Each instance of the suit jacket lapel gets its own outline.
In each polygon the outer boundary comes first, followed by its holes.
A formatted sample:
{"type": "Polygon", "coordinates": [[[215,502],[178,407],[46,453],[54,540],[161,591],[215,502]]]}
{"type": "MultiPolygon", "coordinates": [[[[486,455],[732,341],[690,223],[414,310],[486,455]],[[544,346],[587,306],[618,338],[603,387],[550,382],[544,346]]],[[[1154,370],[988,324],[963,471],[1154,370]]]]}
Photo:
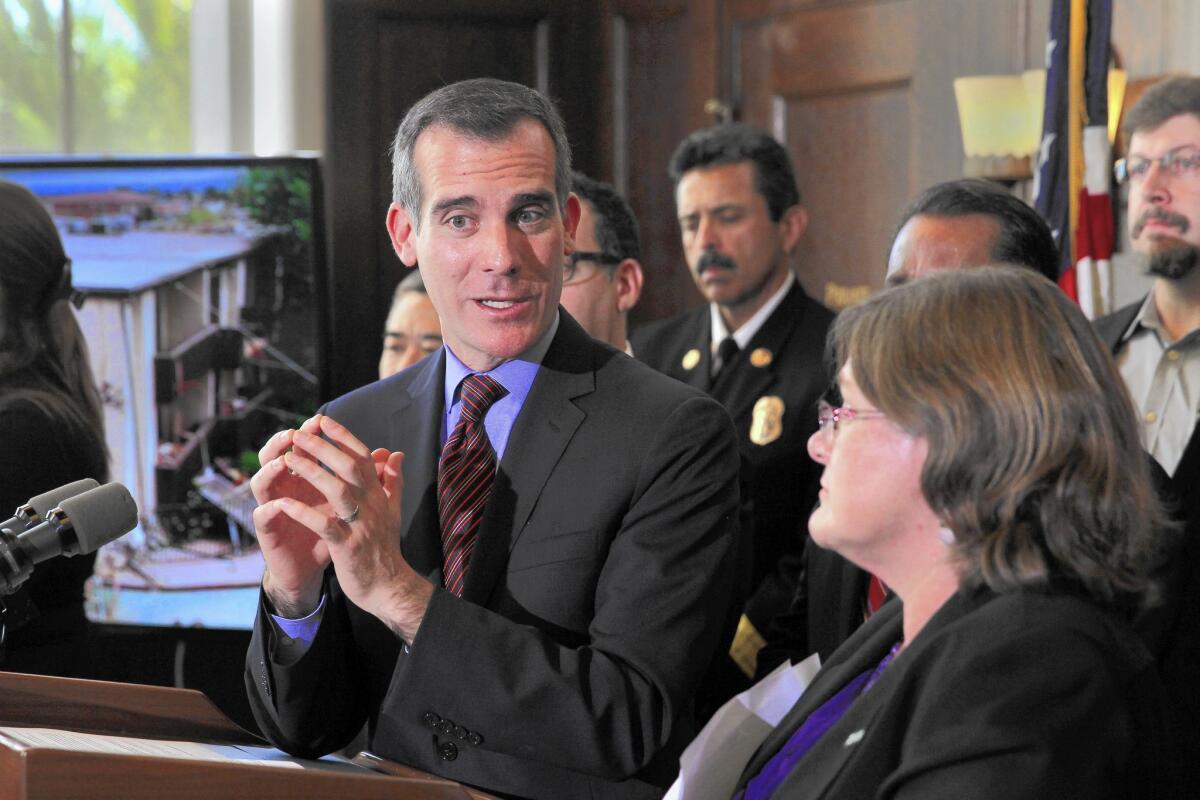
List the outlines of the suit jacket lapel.
{"type": "Polygon", "coordinates": [[[414,378],[399,401],[392,417],[393,442],[404,448],[405,458],[403,472],[405,481],[402,496],[401,540],[403,554],[413,569],[440,586],[442,582],[442,552],[437,501],[437,477],[444,398],[445,353],[443,352],[428,362],[414,378]]]}
{"type": "Polygon", "coordinates": [[[787,742],[799,727],[814,711],[839,692],[856,676],[877,665],[900,636],[902,606],[897,601],[886,605],[849,639],[822,668],[813,682],[775,729],[771,732],[750,761],[739,780],[738,788],[744,787],[787,742]]]}
{"type": "MultiPolygon", "coordinates": [[[[809,715],[840,690],[855,676],[876,666],[902,635],[902,602],[893,599],[882,608],[840,648],[795,707],[769,736],[739,780],[739,788],[760,771],[765,763],[781,748],[809,715]]],[[[887,707],[889,692],[903,681],[909,670],[922,663],[924,650],[941,644],[936,634],[997,596],[990,589],[980,588],[972,590],[960,590],[951,596],[933,616],[896,662],[883,671],[871,692],[849,708],[843,718],[868,733],[874,719],[887,707]]],[[[854,752],[854,748],[830,739],[828,733],[818,741],[777,791],[777,795],[797,798],[822,797],[854,752]]]]}
{"type": "Polygon", "coordinates": [[[1115,355],[1122,342],[1124,334],[1129,328],[1145,300],[1144,296],[1141,301],[1131,304],[1116,312],[1112,316],[1098,320],[1096,327],[1097,331],[1108,348],[1115,355]]]}
{"type": "Polygon", "coordinates": [[[561,313],[559,329],[514,425],[486,507],[464,586],[463,598],[486,606],[498,578],[506,567],[508,556],[562,453],[586,415],[571,401],[594,390],[598,348],[569,315],[561,313]]]}
{"type": "Polygon", "coordinates": [[[690,347],[685,351],[679,363],[671,365],[671,373],[680,380],[706,393],[710,391],[711,385],[710,376],[712,367],[711,325],[709,308],[707,304],[694,311],[687,323],[684,342],[690,342],[690,347]],[[695,366],[690,369],[684,369],[683,360],[693,349],[699,352],[699,359],[695,366]]]}

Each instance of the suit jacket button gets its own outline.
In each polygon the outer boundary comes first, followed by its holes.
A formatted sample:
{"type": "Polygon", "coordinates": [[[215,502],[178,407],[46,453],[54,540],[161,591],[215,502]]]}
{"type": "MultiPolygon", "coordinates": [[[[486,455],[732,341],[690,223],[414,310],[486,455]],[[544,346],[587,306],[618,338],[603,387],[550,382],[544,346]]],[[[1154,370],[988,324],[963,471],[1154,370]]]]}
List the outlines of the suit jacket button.
{"type": "Polygon", "coordinates": [[[451,721],[447,719],[444,719],[438,724],[437,729],[442,733],[448,735],[452,733],[455,728],[455,724],[451,721]]]}
{"type": "Polygon", "coordinates": [[[468,733],[467,729],[466,729],[461,726],[455,726],[453,731],[453,735],[459,740],[465,741],[467,739],[468,733]]]}
{"type": "Polygon", "coordinates": [[[452,761],[456,759],[458,754],[458,749],[456,744],[452,742],[444,742],[438,745],[438,757],[444,761],[452,761]]]}
{"type": "Polygon", "coordinates": [[[468,742],[475,746],[481,745],[483,741],[483,737],[479,733],[475,732],[468,732],[467,737],[468,742]]]}
{"type": "Polygon", "coordinates": [[[422,719],[424,723],[432,729],[437,730],[439,725],[441,722],[441,718],[433,712],[426,712],[422,719]]]}

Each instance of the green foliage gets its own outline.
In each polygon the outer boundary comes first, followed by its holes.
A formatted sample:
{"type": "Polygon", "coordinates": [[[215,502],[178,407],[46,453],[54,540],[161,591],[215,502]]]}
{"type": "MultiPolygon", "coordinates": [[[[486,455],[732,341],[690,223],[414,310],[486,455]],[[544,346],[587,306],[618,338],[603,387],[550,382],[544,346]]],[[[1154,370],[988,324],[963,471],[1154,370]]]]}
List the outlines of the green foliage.
{"type": "MultiPolygon", "coordinates": [[[[69,149],[78,152],[187,152],[191,146],[190,99],[190,15],[193,0],[71,0],[73,97],[75,140],[69,149]]],[[[0,151],[60,152],[69,148],[61,139],[64,83],[59,49],[62,27],[60,0],[0,0],[0,93],[0,151]]]]}
{"type": "Polygon", "coordinates": [[[312,234],[310,220],[312,200],[310,184],[303,176],[284,167],[255,167],[249,169],[234,191],[235,200],[246,209],[253,219],[263,225],[282,225],[290,227],[300,242],[310,242],[312,234]]]}
{"type": "Polygon", "coordinates": [[[200,205],[194,205],[183,216],[183,222],[189,227],[196,227],[217,221],[219,216],[200,205]]]}

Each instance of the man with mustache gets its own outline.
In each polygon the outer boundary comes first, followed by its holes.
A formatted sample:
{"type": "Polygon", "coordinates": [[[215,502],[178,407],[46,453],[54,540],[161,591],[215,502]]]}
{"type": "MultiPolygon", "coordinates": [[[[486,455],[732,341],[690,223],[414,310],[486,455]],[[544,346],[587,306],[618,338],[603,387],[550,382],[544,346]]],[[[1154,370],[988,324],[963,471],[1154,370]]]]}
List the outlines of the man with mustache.
{"type": "Polygon", "coordinates": [[[1128,221],[1133,250],[1148,257],[1148,271],[1156,277],[1147,297],[1098,320],[1095,326],[1114,354],[1142,424],[1143,444],[1170,477],[1167,489],[1175,506],[1175,516],[1183,525],[1181,550],[1173,557],[1160,623],[1158,655],[1162,677],[1175,700],[1179,739],[1189,753],[1200,756],[1200,693],[1194,684],[1195,665],[1200,657],[1200,495],[1200,438],[1195,431],[1200,405],[1200,248],[1200,78],[1180,77],[1165,80],[1148,89],[1127,113],[1122,127],[1128,139],[1128,156],[1117,163],[1117,179],[1128,186],[1128,221]]]}
{"type": "MultiPolygon", "coordinates": [[[[765,131],[731,123],[692,133],[678,146],[670,162],[685,257],[696,285],[708,303],[676,318],[646,326],[632,336],[634,355],[665,373],[710,393],[727,408],[734,421],[751,488],[754,549],[749,598],[730,657],[749,676],[768,621],[787,607],[793,594],[803,543],[800,531],[816,500],[819,471],[806,453],[806,441],[816,428],[816,403],[831,379],[822,361],[825,337],[833,314],[806,295],[793,273],[791,259],[808,223],[787,151],[765,131]]],[[[737,688],[732,667],[728,693],[737,688]]]]}

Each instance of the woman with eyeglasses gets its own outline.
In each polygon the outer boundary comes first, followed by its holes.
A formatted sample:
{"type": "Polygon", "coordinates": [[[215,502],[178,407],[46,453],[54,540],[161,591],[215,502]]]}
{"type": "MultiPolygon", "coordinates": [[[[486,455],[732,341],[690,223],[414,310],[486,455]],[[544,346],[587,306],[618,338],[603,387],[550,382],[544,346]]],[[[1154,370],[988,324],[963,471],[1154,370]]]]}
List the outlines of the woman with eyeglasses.
{"type": "Polygon", "coordinates": [[[751,760],[739,780],[736,798],[1089,798],[1174,797],[1178,766],[1164,733],[1164,696],[1152,659],[1127,622],[1152,597],[1163,517],[1151,486],[1129,399],[1110,357],[1082,314],[1052,283],[1027,271],[1000,267],[945,273],[887,291],[841,313],[830,334],[841,405],[820,408],[820,430],[809,440],[809,453],[824,466],[819,505],[809,521],[812,538],[882,579],[896,595],[831,656],[802,697],[751,760]]]}
{"type": "MultiPolygon", "coordinates": [[[[38,199],[23,186],[0,180],[0,518],[7,518],[31,497],[88,476],[103,483],[108,471],[100,397],[89,364],[85,340],[68,301],[72,293],[70,264],[54,221],[38,199]]],[[[84,612],[84,584],[92,573],[95,554],[53,559],[39,565],[14,597],[4,598],[8,636],[0,651],[0,669],[89,678],[93,666],[88,659],[89,628],[84,612]]]]}

